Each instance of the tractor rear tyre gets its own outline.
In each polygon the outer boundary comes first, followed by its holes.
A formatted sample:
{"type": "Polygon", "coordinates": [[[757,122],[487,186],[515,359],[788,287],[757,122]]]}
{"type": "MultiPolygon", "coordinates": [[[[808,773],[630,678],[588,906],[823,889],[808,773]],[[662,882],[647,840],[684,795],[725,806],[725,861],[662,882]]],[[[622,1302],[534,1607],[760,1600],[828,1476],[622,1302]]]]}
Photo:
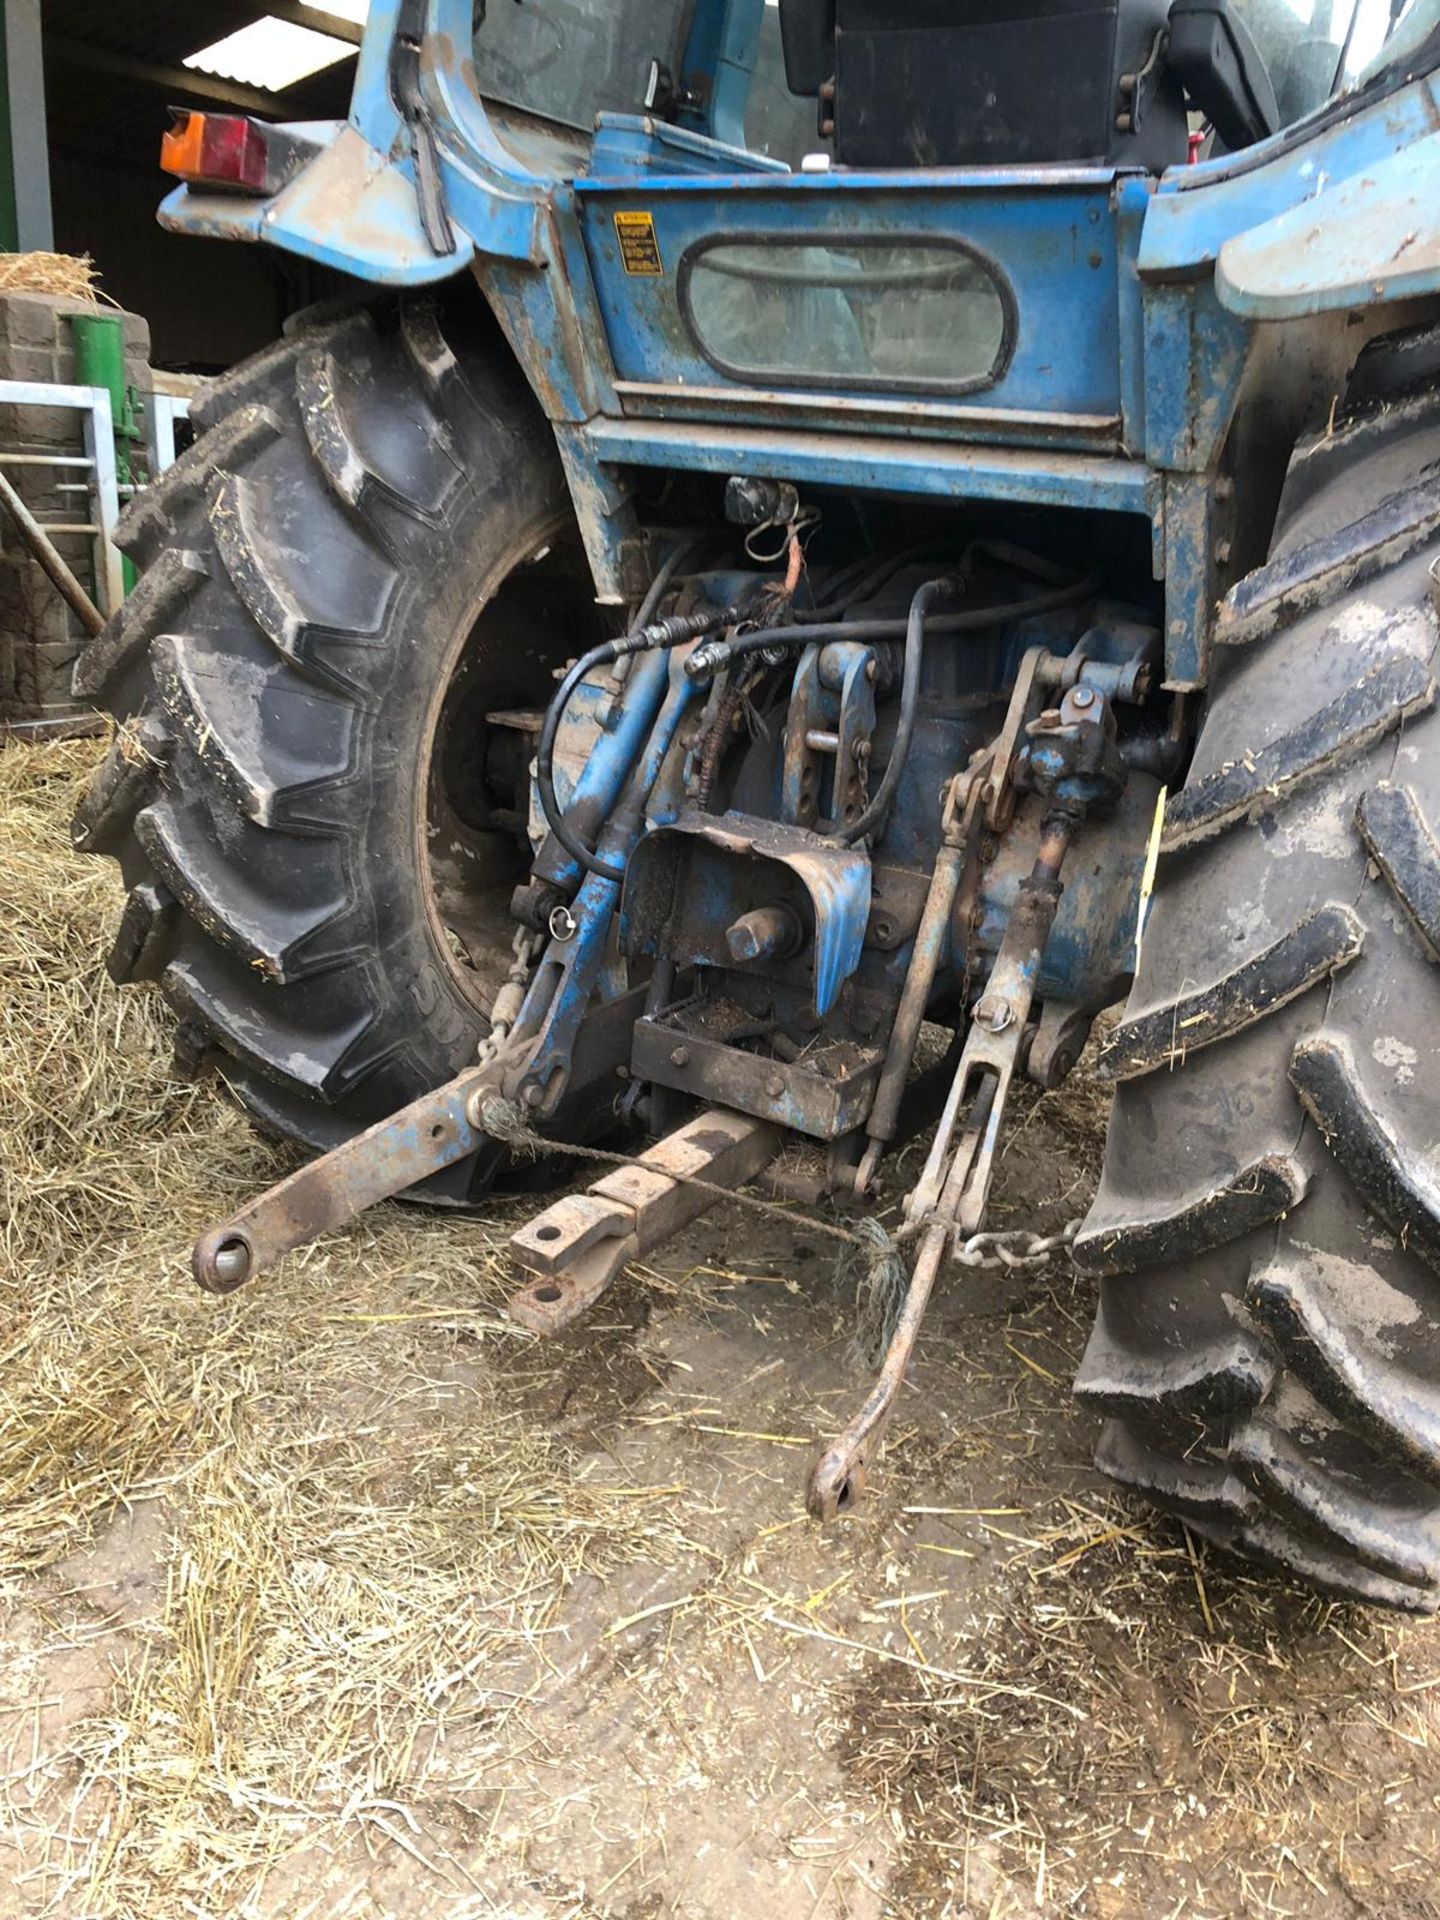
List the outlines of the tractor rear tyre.
{"type": "MultiPolygon", "coordinates": [[[[1076,1245],[1079,1264],[1102,1277],[1098,1319],[1076,1382],[1080,1398],[1106,1415],[1097,1457],[1102,1468],[1218,1541],[1333,1594],[1425,1613],[1440,1605],[1440,781],[1440,716],[1435,712],[1436,571],[1440,556],[1440,390],[1383,391],[1297,450],[1287,477],[1271,559],[1236,586],[1221,610],[1209,708],[1186,785],[1168,805],[1159,877],[1131,1002],[1101,1061],[1117,1088],[1101,1186],[1076,1245]]],[[[1374,387],[1386,347],[1360,362],[1374,387]]]]}
{"type": "MultiPolygon", "coordinates": [[[[524,871],[530,712],[548,700],[554,664],[597,638],[595,609],[551,435],[483,307],[428,301],[387,302],[306,326],[218,381],[195,410],[199,439],[125,514],[118,540],[144,573],[136,592],[80,659],[76,689],[115,716],[118,736],[75,820],[75,844],[119,859],[129,897],[107,965],[117,981],[155,980],[180,1014],[177,1050],[187,1062],[213,1061],[263,1129],[325,1150],[452,1075],[474,1057],[494,992],[512,961],[508,895],[524,871]]],[[[462,1205],[482,1195],[497,1168],[497,1149],[427,1182],[425,1198],[462,1205]]]]}

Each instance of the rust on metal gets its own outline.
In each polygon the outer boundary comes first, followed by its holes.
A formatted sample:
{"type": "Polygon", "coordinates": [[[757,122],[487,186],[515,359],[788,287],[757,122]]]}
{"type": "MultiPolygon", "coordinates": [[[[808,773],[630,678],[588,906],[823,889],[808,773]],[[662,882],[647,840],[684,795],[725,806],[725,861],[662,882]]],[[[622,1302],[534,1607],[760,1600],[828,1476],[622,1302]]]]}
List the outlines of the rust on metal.
{"type": "Polygon", "coordinates": [[[869,1187],[886,1144],[893,1138],[920,1028],[949,939],[949,924],[965,871],[977,863],[991,760],[988,749],[948,785],[942,815],[942,845],[937,855],[923,913],[866,1128],[869,1143],[856,1174],[856,1191],[863,1194],[869,1187]]]}
{"type": "Polygon", "coordinates": [[[1061,894],[1057,877],[1074,825],[1061,813],[1048,819],[1032,875],[1022,886],[964,1048],[924,1171],[906,1203],[906,1220],[922,1234],[899,1316],[876,1381],[859,1412],[814,1465],[807,1492],[807,1509],[816,1519],[829,1520],[856,1502],[903,1383],[931,1292],[954,1233],[974,1234],[983,1219],[1008,1092],[1018,1065],[1042,957],[1061,894]],[[988,1005],[988,1021],[978,1018],[988,1005]]]}
{"type": "Polygon", "coordinates": [[[490,1143],[475,1114],[483,1095],[497,1091],[509,1059],[502,1055],[471,1069],[303,1167],[249,1203],[227,1221],[208,1230],[196,1244],[191,1261],[195,1279],[206,1291],[230,1293],[284,1254],[343,1225],[365,1209],[408,1188],[490,1143]]]}
{"type": "Polygon", "coordinates": [[[710,1187],[739,1187],[766,1167],[779,1149],[777,1129],[744,1115],[713,1109],[703,1112],[629,1163],[601,1177],[583,1194],[564,1196],[511,1237],[510,1249],[530,1278],[508,1303],[511,1317],[537,1333],[552,1335],[561,1331],[598,1300],[630,1261],[651,1252],[716,1203],[721,1196],[710,1187]]]}

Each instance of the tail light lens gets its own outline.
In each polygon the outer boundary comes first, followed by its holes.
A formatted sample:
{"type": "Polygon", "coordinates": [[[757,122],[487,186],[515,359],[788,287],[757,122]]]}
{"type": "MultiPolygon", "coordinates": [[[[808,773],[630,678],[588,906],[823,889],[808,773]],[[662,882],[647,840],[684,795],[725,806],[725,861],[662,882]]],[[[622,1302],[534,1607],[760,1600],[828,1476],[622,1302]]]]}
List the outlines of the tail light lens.
{"type": "Polygon", "coordinates": [[[172,108],[172,125],[162,138],[161,167],[189,186],[258,194],[273,193],[283,182],[283,174],[272,165],[267,136],[272,130],[246,116],[213,114],[172,108]]]}

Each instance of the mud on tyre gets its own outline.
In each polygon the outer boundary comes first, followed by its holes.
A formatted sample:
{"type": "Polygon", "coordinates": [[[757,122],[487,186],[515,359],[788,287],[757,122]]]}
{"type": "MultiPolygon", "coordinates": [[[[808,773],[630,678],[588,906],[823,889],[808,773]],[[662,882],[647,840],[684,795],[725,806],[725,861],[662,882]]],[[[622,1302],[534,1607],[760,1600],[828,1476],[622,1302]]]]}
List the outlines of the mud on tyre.
{"type": "MultiPolygon", "coordinates": [[[[590,588],[550,433],[482,307],[424,300],[376,304],[296,331],[216,384],[196,408],[197,443],[127,511],[118,538],[144,573],[135,594],[80,660],[76,688],[120,722],[116,742],[75,819],[76,844],[119,858],[129,898],[107,966],[117,981],[155,979],[180,1014],[179,1051],[191,1062],[211,1058],[262,1126],[325,1149],[447,1078],[474,1056],[491,998],[510,960],[509,891],[523,872],[528,735],[492,719],[544,707],[554,662],[596,637],[590,588]]],[[[496,1168],[488,1154],[427,1182],[426,1198],[464,1202],[482,1194],[496,1168]]]]}
{"type": "Polygon", "coordinates": [[[1440,1605],[1440,802],[1440,718],[1435,709],[1435,566],[1440,557],[1440,390],[1386,391],[1381,342],[1360,367],[1381,392],[1296,451],[1269,562],[1235,587],[1222,609],[1210,707],[1186,784],[1167,809],[1161,873],[1132,999],[1103,1059],[1117,1087],[1102,1184],[1076,1247],[1081,1265],[1103,1277],[1099,1315],[1076,1385],[1080,1398],[1106,1415],[1097,1458],[1107,1471],[1222,1542],[1335,1593],[1423,1612],[1440,1605]]]}

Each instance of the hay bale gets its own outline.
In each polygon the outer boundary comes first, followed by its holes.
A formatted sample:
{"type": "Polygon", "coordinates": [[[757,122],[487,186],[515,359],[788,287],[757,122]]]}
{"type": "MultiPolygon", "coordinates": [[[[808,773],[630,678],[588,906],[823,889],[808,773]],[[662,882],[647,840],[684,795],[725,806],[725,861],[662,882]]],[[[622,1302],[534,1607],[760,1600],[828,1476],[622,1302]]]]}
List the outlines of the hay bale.
{"type": "Polygon", "coordinates": [[[97,271],[92,257],[37,251],[33,252],[0,255],[0,295],[19,293],[36,293],[81,300],[97,306],[104,297],[97,286],[97,271]]]}

